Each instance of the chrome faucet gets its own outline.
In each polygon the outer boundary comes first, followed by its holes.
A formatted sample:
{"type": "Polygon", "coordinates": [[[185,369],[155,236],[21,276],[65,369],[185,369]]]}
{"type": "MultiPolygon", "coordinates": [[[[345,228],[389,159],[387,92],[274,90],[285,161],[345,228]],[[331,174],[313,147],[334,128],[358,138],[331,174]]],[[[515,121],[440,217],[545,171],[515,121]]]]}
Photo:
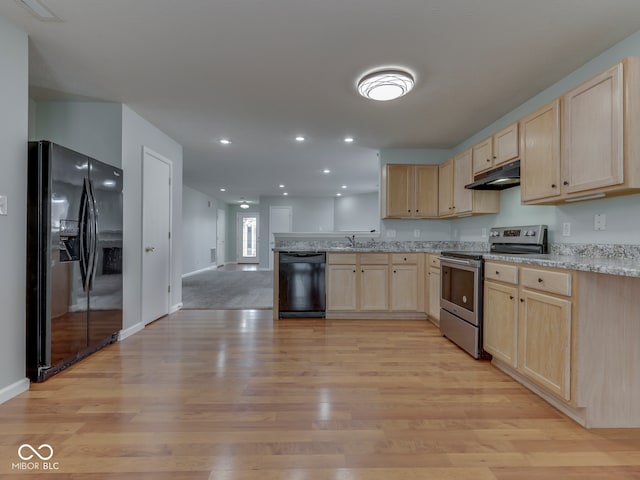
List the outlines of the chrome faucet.
{"type": "Polygon", "coordinates": [[[345,236],[345,237],[348,241],[349,245],[348,246],[352,248],[356,247],[355,234],[350,235],[352,236],[345,236]]]}

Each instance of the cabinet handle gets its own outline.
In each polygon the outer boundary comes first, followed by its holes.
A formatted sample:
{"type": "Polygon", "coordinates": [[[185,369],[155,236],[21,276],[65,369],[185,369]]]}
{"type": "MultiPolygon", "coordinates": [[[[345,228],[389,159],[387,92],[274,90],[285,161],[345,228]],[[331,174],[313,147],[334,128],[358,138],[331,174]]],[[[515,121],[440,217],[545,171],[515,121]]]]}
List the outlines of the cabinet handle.
{"type": "Polygon", "coordinates": [[[419,209],[416,209],[415,212],[418,213],[419,211],[419,209]]]}
{"type": "Polygon", "coordinates": [[[493,155],[493,158],[494,160],[498,158],[497,157],[496,155],[493,155]]]}
{"type": "Polygon", "coordinates": [[[404,261],[407,261],[407,259],[408,258],[404,257],[404,261]]]}
{"type": "Polygon", "coordinates": [[[501,272],[497,271],[495,273],[496,275],[500,275],[498,274],[501,272]]]}
{"type": "Polygon", "coordinates": [[[398,272],[395,270],[392,272],[395,274],[398,272]]]}
{"type": "Polygon", "coordinates": [[[408,212],[409,213],[412,211],[409,209],[408,212]]]}
{"type": "Polygon", "coordinates": [[[512,296],[509,297],[511,301],[512,300],[515,298],[512,296]]]}
{"type": "Polygon", "coordinates": [[[356,273],[356,270],[354,268],[353,273],[356,273]]]}
{"type": "Polygon", "coordinates": [[[524,303],[524,299],[521,298],[520,301],[522,303],[524,303]]]}
{"type": "Polygon", "coordinates": [[[490,162],[491,160],[492,159],[488,158],[487,157],[486,162],[490,162]]]}
{"type": "Polygon", "coordinates": [[[364,273],[364,270],[362,268],[361,273],[364,273]]]}
{"type": "Polygon", "coordinates": [[[543,279],[542,278],[538,278],[538,282],[541,283],[543,283],[543,279]]]}
{"type": "Polygon", "coordinates": [[[551,188],[555,189],[556,188],[556,184],[551,184],[551,188]]]}
{"type": "Polygon", "coordinates": [[[565,180],[563,183],[563,185],[567,186],[568,184],[569,186],[569,182],[565,180]]]}

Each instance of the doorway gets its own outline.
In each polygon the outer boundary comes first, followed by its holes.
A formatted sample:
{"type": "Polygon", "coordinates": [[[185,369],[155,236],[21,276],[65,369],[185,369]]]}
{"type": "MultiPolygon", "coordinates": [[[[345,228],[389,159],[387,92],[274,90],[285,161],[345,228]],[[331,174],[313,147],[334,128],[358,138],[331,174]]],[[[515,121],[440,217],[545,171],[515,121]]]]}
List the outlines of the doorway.
{"type": "Polygon", "coordinates": [[[216,236],[216,252],[215,263],[217,266],[221,266],[225,264],[226,260],[226,243],[225,239],[226,235],[226,211],[223,209],[217,209],[216,236]]]}
{"type": "Polygon", "coordinates": [[[259,263],[258,250],[258,242],[259,214],[256,212],[239,212],[237,215],[237,249],[238,263],[259,263]]]}
{"type": "Polygon", "coordinates": [[[142,320],[145,325],[169,313],[171,276],[171,207],[172,201],[171,194],[172,162],[147,148],[143,146],[142,196],[142,320]]]}

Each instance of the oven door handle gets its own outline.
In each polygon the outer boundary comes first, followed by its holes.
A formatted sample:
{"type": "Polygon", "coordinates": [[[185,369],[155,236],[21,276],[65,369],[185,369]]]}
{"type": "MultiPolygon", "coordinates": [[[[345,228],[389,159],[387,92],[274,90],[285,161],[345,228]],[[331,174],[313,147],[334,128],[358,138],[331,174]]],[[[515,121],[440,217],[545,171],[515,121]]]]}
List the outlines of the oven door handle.
{"type": "Polygon", "coordinates": [[[477,264],[475,260],[470,260],[456,259],[449,257],[439,257],[439,259],[442,265],[442,262],[448,263],[456,265],[462,265],[471,267],[475,267],[477,264]]]}

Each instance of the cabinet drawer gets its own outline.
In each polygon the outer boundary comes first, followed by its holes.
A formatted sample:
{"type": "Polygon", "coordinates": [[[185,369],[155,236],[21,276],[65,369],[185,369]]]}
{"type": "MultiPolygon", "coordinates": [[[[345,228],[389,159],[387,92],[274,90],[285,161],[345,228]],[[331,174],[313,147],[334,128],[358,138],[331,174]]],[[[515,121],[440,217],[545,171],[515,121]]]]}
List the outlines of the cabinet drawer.
{"type": "Polygon", "coordinates": [[[356,253],[327,253],[326,264],[347,265],[356,265],[356,253]]]}
{"type": "Polygon", "coordinates": [[[485,279],[491,280],[495,280],[511,284],[518,284],[518,274],[517,267],[512,265],[507,265],[489,262],[485,262],[485,279]]]}
{"type": "Polygon", "coordinates": [[[403,264],[418,264],[418,253],[392,253],[391,256],[391,263],[396,265],[403,264]]]}
{"type": "Polygon", "coordinates": [[[429,254],[428,259],[428,266],[436,268],[440,268],[440,264],[439,255],[437,254],[429,254]]]}
{"type": "Polygon", "coordinates": [[[387,253],[361,253],[359,259],[361,265],[387,265],[389,259],[387,253]]]}
{"type": "Polygon", "coordinates": [[[520,282],[523,287],[571,297],[571,274],[564,272],[552,271],[527,268],[521,268],[520,275],[520,282]]]}

